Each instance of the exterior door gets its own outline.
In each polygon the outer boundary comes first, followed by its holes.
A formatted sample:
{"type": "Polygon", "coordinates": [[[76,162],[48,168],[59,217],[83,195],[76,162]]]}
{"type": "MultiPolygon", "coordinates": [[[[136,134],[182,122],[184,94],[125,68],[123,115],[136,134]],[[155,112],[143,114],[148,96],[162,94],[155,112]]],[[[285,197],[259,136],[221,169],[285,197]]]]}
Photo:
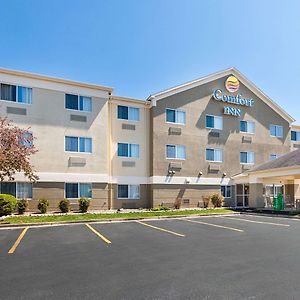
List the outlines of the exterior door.
{"type": "Polygon", "coordinates": [[[236,206],[239,207],[248,207],[249,205],[249,184],[237,184],[236,187],[236,206]]]}

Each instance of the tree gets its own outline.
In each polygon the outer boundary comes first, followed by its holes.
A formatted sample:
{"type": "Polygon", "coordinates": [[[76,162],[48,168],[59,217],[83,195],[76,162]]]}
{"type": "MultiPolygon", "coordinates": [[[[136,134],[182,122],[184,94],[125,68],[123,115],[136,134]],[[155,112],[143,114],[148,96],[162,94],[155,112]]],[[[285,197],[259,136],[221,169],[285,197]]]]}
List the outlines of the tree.
{"type": "Polygon", "coordinates": [[[14,125],[5,118],[0,118],[0,180],[1,182],[5,180],[13,181],[14,177],[17,172],[22,172],[29,180],[34,182],[38,180],[38,176],[34,174],[33,167],[30,162],[30,156],[36,153],[37,151],[33,143],[34,139],[32,133],[30,133],[29,129],[22,129],[14,125]]]}

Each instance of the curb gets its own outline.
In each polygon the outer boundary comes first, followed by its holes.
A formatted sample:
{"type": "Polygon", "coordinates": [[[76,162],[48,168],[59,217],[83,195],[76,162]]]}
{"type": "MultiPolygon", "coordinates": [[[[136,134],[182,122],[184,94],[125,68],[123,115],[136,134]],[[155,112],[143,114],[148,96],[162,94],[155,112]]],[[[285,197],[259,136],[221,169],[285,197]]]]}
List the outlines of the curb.
{"type": "Polygon", "coordinates": [[[0,224],[0,229],[5,228],[11,229],[16,228],[21,228],[29,226],[31,227],[52,226],[79,224],[96,223],[113,223],[114,221],[118,222],[122,221],[126,221],[149,220],[170,219],[174,219],[190,217],[204,217],[215,216],[238,215],[242,213],[236,212],[232,213],[223,213],[201,214],[183,215],[163,216],[143,217],[121,218],[106,219],[100,220],[102,219],[92,220],[65,221],[55,222],[39,222],[31,223],[9,224],[0,224]]]}
{"type": "Polygon", "coordinates": [[[276,214],[270,213],[272,214],[264,213],[247,212],[239,212],[239,214],[244,215],[252,215],[256,216],[273,217],[278,217],[282,218],[291,219],[300,220],[300,216],[292,215],[276,214]]]}

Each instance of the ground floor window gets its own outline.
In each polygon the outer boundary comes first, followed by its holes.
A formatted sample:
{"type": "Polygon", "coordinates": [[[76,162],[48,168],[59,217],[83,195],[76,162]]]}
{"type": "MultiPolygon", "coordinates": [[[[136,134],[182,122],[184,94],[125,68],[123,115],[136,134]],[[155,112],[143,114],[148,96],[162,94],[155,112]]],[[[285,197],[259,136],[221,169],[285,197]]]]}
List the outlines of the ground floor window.
{"type": "Polygon", "coordinates": [[[221,193],[224,198],[231,198],[232,190],[232,186],[221,186],[221,193]]]}
{"type": "Polygon", "coordinates": [[[264,185],[263,192],[264,197],[265,201],[265,207],[273,207],[273,201],[274,197],[276,197],[281,193],[283,196],[284,192],[284,186],[282,185],[278,185],[272,184],[274,185],[264,185]]]}
{"type": "Polygon", "coordinates": [[[236,206],[239,207],[248,207],[249,205],[249,184],[237,184],[236,187],[236,206]]]}
{"type": "Polygon", "coordinates": [[[0,186],[1,194],[9,194],[14,196],[18,199],[32,199],[32,183],[18,182],[2,182],[0,186]]]}
{"type": "Polygon", "coordinates": [[[118,199],[139,199],[140,197],[140,186],[138,185],[118,185],[117,190],[118,196],[117,194],[118,199]]]}
{"type": "Polygon", "coordinates": [[[90,183],[66,183],[65,186],[65,197],[70,199],[75,198],[85,197],[86,198],[92,198],[92,184],[90,183]]]}

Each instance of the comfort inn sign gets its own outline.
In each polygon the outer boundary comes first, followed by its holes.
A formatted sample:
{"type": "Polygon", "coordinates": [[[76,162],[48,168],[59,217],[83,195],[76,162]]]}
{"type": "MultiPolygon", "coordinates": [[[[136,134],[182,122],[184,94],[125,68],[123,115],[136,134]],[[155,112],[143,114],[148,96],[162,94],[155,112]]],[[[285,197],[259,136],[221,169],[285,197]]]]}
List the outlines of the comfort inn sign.
{"type": "MultiPolygon", "coordinates": [[[[243,98],[241,93],[240,93],[236,95],[228,95],[224,93],[221,89],[215,89],[213,92],[213,96],[215,100],[224,102],[225,103],[234,104],[242,106],[248,106],[250,107],[254,105],[254,100],[250,98],[250,99],[243,98]]],[[[226,81],[225,84],[226,89],[231,93],[237,92],[239,88],[239,83],[238,79],[234,76],[229,76],[226,81]]],[[[232,107],[228,106],[225,106],[224,109],[223,113],[229,115],[237,116],[241,116],[242,110],[239,108],[232,107]]]]}

